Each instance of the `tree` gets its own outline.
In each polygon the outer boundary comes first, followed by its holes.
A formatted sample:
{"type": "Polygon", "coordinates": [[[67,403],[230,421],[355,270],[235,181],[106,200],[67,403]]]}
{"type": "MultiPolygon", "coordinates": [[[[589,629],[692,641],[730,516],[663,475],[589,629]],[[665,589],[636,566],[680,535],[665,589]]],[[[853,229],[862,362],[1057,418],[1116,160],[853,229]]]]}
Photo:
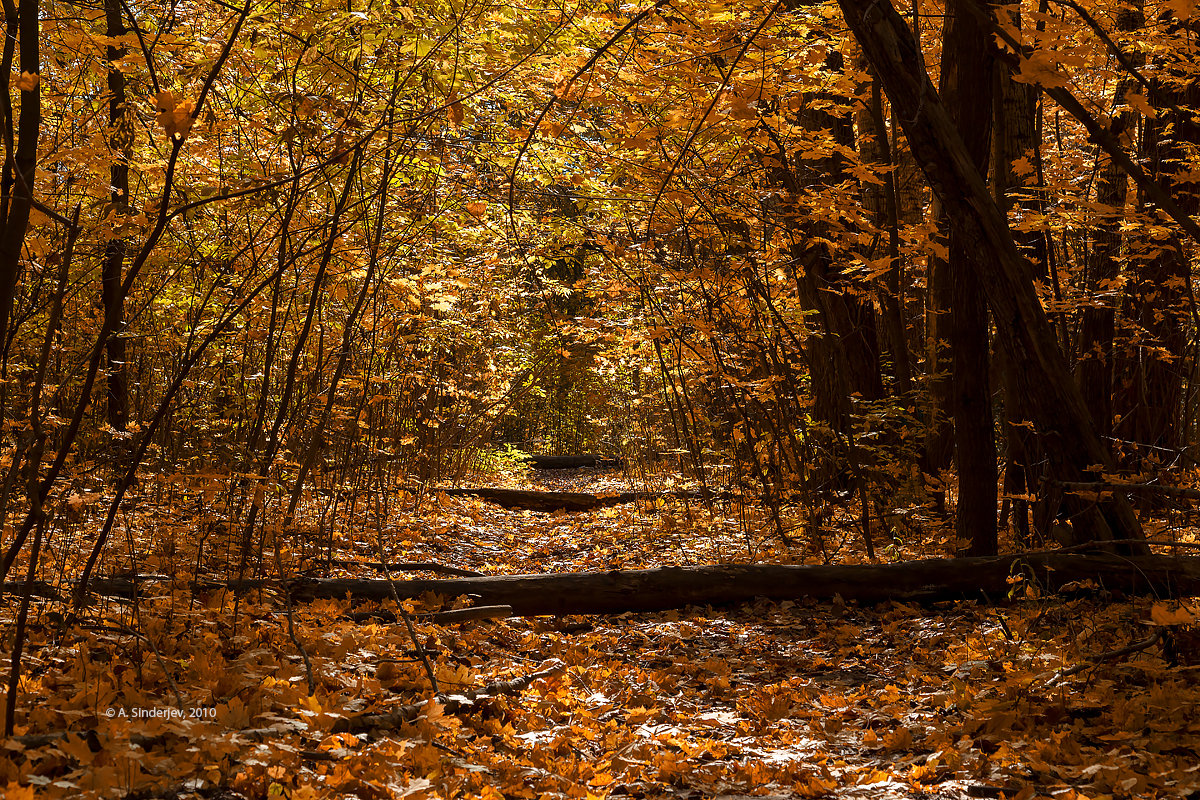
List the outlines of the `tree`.
{"type": "MultiPolygon", "coordinates": [[[[955,520],[957,537],[969,555],[992,555],[997,549],[996,516],[997,464],[989,369],[990,352],[988,312],[979,274],[982,268],[972,250],[973,244],[960,227],[951,229],[947,270],[951,285],[950,339],[953,363],[952,373],[955,457],[958,465],[959,497],[955,520]]],[[[972,0],[955,0],[947,4],[941,90],[950,117],[979,176],[987,175],[992,124],[993,64],[990,35],[982,20],[965,7],[972,0]]]]}
{"type": "MultiPolygon", "coordinates": [[[[839,0],[847,22],[883,82],[914,153],[932,187],[948,211],[952,225],[981,259],[979,275],[996,323],[998,339],[1021,376],[1019,388],[1028,399],[1053,480],[1069,480],[1091,474],[1095,466],[1112,468],[1113,458],[1098,438],[1033,286],[1032,269],[1021,256],[1004,220],[925,72],[907,27],[890,3],[839,0]]],[[[1093,505],[1068,494],[1063,502],[1073,524],[1072,540],[1098,542],[1141,538],[1141,529],[1127,502],[1117,497],[1093,505]]]]}

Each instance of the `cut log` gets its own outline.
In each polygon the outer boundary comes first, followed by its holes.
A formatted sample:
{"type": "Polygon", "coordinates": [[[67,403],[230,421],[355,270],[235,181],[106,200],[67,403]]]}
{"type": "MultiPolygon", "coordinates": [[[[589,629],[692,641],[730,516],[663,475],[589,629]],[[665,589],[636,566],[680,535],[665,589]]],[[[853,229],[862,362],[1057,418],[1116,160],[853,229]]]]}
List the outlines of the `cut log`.
{"type": "Polygon", "coordinates": [[[614,468],[622,466],[622,459],[614,457],[608,457],[591,454],[575,455],[558,456],[538,455],[530,456],[532,466],[538,469],[565,469],[585,467],[599,467],[614,468]]]}
{"type": "MultiPolygon", "coordinates": [[[[1097,588],[1125,593],[1182,596],[1200,596],[1200,559],[1163,556],[1122,557],[1104,554],[1076,554],[1048,552],[1014,556],[926,560],[883,565],[818,566],[728,565],[582,573],[517,575],[433,580],[384,581],[327,579],[299,579],[288,582],[295,600],[350,596],[362,600],[385,601],[392,598],[392,585],[402,600],[431,593],[450,598],[468,594],[482,605],[511,605],[514,615],[606,614],[681,608],[691,605],[732,605],[764,598],[775,600],[831,599],[836,596],[868,604],[886,601],[931,602],[967,599],[1001,601],[1010,596],[1014,574],[1043,592],[1056,592],[1066,586],[1092,580],[1097,588]]],[[[240,591],[260,588],[262,583],[242,582],[230,587],[240,591]]]]}

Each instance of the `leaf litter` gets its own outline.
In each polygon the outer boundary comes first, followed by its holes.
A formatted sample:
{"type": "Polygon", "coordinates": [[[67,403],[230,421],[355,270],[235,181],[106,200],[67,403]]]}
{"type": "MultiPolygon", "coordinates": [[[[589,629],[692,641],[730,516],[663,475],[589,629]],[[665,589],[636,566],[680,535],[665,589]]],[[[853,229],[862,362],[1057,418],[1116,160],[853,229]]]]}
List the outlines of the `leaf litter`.
{"type": "MultiPolygon", "coordinates": [[[[294,642],[279,593],[192,592],[194,571],[167,572],[187,560],[215,570],[219,546],[199,544],[209,523],[147,504],[127,516],[129,552],[145,553],[138,569],[173,574],[132,603],[100,598],[75,625],[63,629],[59,603],[35,603],[17,705],[17,736],[4,741],[0,778],[5,797],[486,798],[1087,798],[1200,797],[1200,678],[1194,608],[1085,592],[1069,598],[1038,595],[1034,587],[998,606],[764,602],[735,609],[702,608],[609,617],[514,618],[440,627],[416,620],[416,632],[440,687],[436,698],[404,625],[352,621],[349,601],[323,600],[293,607],[294,642]],[[416,708],[395,726],[356,734],[336,731],[341,720],[416,708]],[[316,689],[309,695],[307,657],[316,689]]],[[[281,564],[292,574],[311,573],[336,553],[335,574],[377,577],[353,564],[383,552],[399,561],[432,561],[489,574],[629,568],[718,561],[787,560],[766,536],[753,541],[727,520],[672,503],[629,504],[581,515],[506,511],[470,498],[433,498],[419,511],[392,511],[373,544],[363,529],[337,532],[316,549],[312,530],[277,537],[281,564]]],[[[576,471],[548,481],[550,488],[597,486],[595,475],[576,471]]],[[[409,612],[467,600],[432,597],[409,612]]],[[[4,610],[9,642],[16,609],[4,610]]]]}

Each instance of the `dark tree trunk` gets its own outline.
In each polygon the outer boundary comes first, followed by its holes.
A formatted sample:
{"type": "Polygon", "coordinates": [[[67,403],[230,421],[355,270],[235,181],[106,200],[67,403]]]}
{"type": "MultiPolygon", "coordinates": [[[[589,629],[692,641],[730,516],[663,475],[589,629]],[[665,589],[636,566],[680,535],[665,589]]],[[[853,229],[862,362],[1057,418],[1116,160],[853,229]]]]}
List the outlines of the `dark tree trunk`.
{"type": "MultiPolygon", "coordinates": [[[[1121,361],[1119,384],[1115,399],[1118,437],[1133,442],[1137,450],[1136,469],[1149,468],[1151,463],[1171,463],[1183,443],[1183,387],[1186,376],[1187,320],[1191,275],[1189,262],[1178,236],[1148,236],[1141,244],[1150,255],[1127,275],[1125,309],[1135,329],[1121,361]]],[[[1178,180],[1190,167],[1193,149],[1200,145],[1200,123],[1194,110],[1200,105],[1200,82],[1161,61],[1152,72],[1149,102],[1160,111],[1156,117],[1145,119],[1140,156],[1159,187],[1169,195],[1185,214],[1194,215],[1200,208],[1200,193],[1193,179],[1178,180]]],[[[1167,13],[1162,21],[1172,26],[1183,47],[1188,47],[1187,39],[1194,42],[1195,31],[1188,32],[1167,13]]],[[[1150,203],[1144,192],[1139,195],[1139,204],[1146,208],[1150,203]]]]}
{"type": "MultiPolygon", "coordinates": [[[[891,145],[884,119],[881,92],[877,80],[871,75],[868,103],[857,112],[858,144],[860,156],[865,163],[878,165],[886,169],[882,185],[864,182],[862,188],[864,205],[875,219],[875,224],[885,235],[889,267],[882,281],[876,283],[876,291],[882,311],[888,351],[891,358],[896,392],[903,394],[912,390],[912,379],[903,312],[899,217],[899,199],[891,145]]],[[[862,59],[862,68],[869,73],[869,65],[862,59]]]]}
{"type": "MultiPolygon", "coordinates": [[[[951,229],[948,268],[951,286],[951,334],[954,434],[959,489],[956,513],[956,538],[969,555],[993,555],[997,548],[996,518],[997,464],[989,369],[989,330],[987,305],[970,239],[961,229],[951,229]]],[[[992,118],[993,68],[989,33],[981,19],[963,6],[971,0],[949,0],[947,10],[941,91],[952,122],[957,126],[971,160],[981,176],[987,173],[992,118]]]]}
{"type": "MultiPolygon", "coordinates": [[[[1111,469],[1113,459],[1095,432],[1081,395],[1071,376],[1050,324],[1035,292],[1032,267],[1021,255],[1001,213],[927,75],[909,29],[888,0],[838,0],[845,18],[883,83],[918,163],[945,207],[953,227],[979,257],[978,269],[996,325],[997,338],[1013,363],[1019,389],[1029,400],[1031,414],[1045,452],[1049,476],[1062,481],[1095,474],[1094,465],[1111,469]]],[[[1068,542],[1142,539],[1142,530],[1129,504],[1119,497],[1103,498],[1095,502],[1066,495],[1064,510],[1073,524],[1068,542]]],[[[1145,545],[1112,545],[1126,551],[1145,552],[1145,545]]]]}
{"type": "MultiPolygon", "coordinates": [[[[120,229],[129,212],[128,160],[131,154],[133,132],[131,117],[127,112],[124,75],[114,64],[126,54],[125,47],[110,46],[106,49],[110,65],[108,72],[110,142],[112,162],[110,168],[111,207],[110,218],[117,229],[105,246],[102,268],[102,303],[106,314],[113,320],[111,337],[107,343],[106,360],[107,390],[107,419],[110,426],[117,431],[125,431],[128,417],[127,357],[124,330],[123,294],[121,289],[127,246],[120,229]]],[[[110,37],[120,37],[127,32],[123,22],[120,0],[105,0],[106,34],[110,37]]]]}
{"type": "MultiPolygon", "coordinates": [[[[27,0],[18,6],[13,0],[4,0],[5,28],[0,84],[4,94],[0,104],[4,136],[9,143],[16,139],[16,148],[9,148],[0,176],[0,351],[7,371],[8,344],[13,334],[13,307],[21,274],[22,251],[32,207],[41,119],[40,82],[20,90],[19,130],[13,115],[11,100],[11,75],[29,73],[35,77],[40,77],[40,4],[35,0],[27,0]],[[14,53],[19,51],[19,66],[14,66],[14,53]]],[[[0,381],[0,422],[7,408],[6,381],[0,381]]]]}
{"type": "MultiPolygon", "coordinates": [[[[810,363],[816,416],[841,434],[850,431],[850,396],[855,393],[866,399],[878,399],[882,394],[877,331],[874,310],[864,286],[857,286],[835,262],[828,246],[815,240],[828,234],[829,224],[817,223],[806,232],[804,249],[799,255],[800,272],[797,277],[802,303],[819,314],[819,328],[811,338],[810,363]]],[[[843,157],[835,154],[825,158],[813,159],[797,155],[796,171],[801,191],[819,191],[822,186],[836,185],[849,177],[843,157]]],[[[853,127],[849,118],[834,115],[824,109],[810,107],[801,112],[801,122],[807,129],[828,131],[837,143],[848,148],[854,145],[853,127]]],[[[840,57],[830,56],[830,68],[841,71],[840,57]]]]}
{"type": "MultiPolygon", "coordinates": [[[[950,342],[952,331],[952,294],[948,260],[932,249],[927,263],[926,322],[926,371],[928,376],[929,396],[922,469],[933,476],[951,466],[954,448],[952,364],[950,342]]],[[[934,202],[938,241],[934,245],[944,247],[948,243],[942,233],[949,225],[940,202],[934,202]]]]}
{"type": "MultiPolygon", "coordinates": [[[[1077,378],[1098,432],[1103,437],[1111,437],[1113,430],[1113,356],[1116,308],[1105,300],[1101,305],[1090,305],[1083,310],[1081,328],[1077,378]]],[[[1094,293],[1109,293],[1116,290],[1120,270],[1119,258],[1122,239],[1119,230],[1128,196],[1128,176],[1112,158],[1101,149],[1098,154],[1096,201],[1102,208],[1092,231],[1092,246],[1088,263],[1087,288],[1094,293]]],[[[1109,131],[1122,142],[1132,143],[1139,116],[1132,108],[1127,108],[1112,119],[1109,131]]],[[[1120,10],[1117,16],[1117,28],[1122,31],[1134,31],[1145,23],[1140,1],[1120,10]]],[[[1115,98],[1119,101],[1138,85],[1133,77],[1127,77],[1116,85],[1115,98]]],[[[1137,65],[1145,59],[1139,54],[1131,54],[1137,65]]]]}
{"type": "MultiPolygon", "coordinates": [[[[992,163],[993,193],[1002,212],[1009,216],[1014,207],[1021,210],[1020,219],[1038,210],[1039,198],[1029,196],[1024,189],[1037,183],[1040,141],[1037,135],[1037,88],[1031,85],[1013,80],[1014,66],[997,63],[995,70],[993,157],[992,163]]],[[[1004,397],[1004,493],[1010,505],[1014,531],[1019,542],[1028,543],[1030,539],[1030,521],[1028,497],[1037,491],[1042,477],[1037,466],[1043,461],[1038,452],[1036,438],[1026,423],[1030,416],[1028,405],[1019,388],[1013,364],[1002,358],[1000,362],[1004,397]]],[[[1019,250],[1033,265],[1037,275],[1044,278],[1047,273],[1047,240],[1041,231],[1015,229],[1013,235],[1019,250]]],[[[1007,16],[1010,22],[1020,28],[1020,3],[1010,2],[997,7],[998,14],[1007,16]]]]}

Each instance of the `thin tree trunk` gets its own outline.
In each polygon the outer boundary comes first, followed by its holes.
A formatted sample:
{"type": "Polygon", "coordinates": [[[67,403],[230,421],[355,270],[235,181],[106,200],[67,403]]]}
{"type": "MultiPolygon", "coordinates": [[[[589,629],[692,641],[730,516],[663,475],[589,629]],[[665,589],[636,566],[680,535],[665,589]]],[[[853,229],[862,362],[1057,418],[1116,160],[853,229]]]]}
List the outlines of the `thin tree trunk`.
{"type": "MultiPolygon", "coordinates": [[[[6,23],[6,32],[0,78],[0,91],[4,92],[0,105],[3,115],[4,162],[0,176],[0,320],[0,358],[3,362],[0,378],[7,378],[8,347],[14,333],[12,329],[13,307],[21,272],[21,257],[32,206],[41,118],[40,85],[40,21],[38,0],[27,0],[18,7],[13,0],[3,0],[6,23]],[[33,85],[25,83],[20,92],[19,127],[13,118],[11,102],[11,76],[16,72],[33,77],[33,85]],[[19,69],[12,68],[15,48],[19,48],[19,69]]],[[[7,407],[7,380],[0,380],[0,424],[3,420],[7,407]]]]}
{"type": "MultiPolygon", "coordinates": [[[[107,382],[107,419],[110,426],[119,432],[126,429],[128,415],[127,358],[124,334],[124,294],[122,290],[123,273],[127,244],[119,228],[129,212],[129,159],[132,155],[132,128],[126,106],[125,77],[115,63],[126,55],[125,47],[110,45],[107,49],[109,64],[107,79],[109,94],[109,125],[112,130],[110,145],[112,150],[110,170],[110,218],[117,229],[106,244],[102,264],[102,302],[106,314],[116,322],[107,346],[106,378],[107,382]]],[[[106,36],[115,38],[126,34],[120,0],[105,0],[106,36]]]]}
{"type": "MultiPolygon", "coordinates": [[[[898,200],[891,145],[884,120],[881,95],[877,80],[871,74],[868,103],[857,112],[858,144],[860,156],[867,164],[877,164],[886,169],[882,185],[863,182],[862,191],[865,208],[874,216],[876,227],[886,232],[887,240],[886,244],[889,267],[882,281],[876,281],[876,291],[882,311],[886,342],[891,359],[896,391],[901,394],[909,392],[913,386],[902,307],[902,286],[898,200]]],[[[869,72],[869,67],[862,58],[862,65],[869,72]]]]}
{"type": "MultiPolygon", "coordinates": [[[[1040,144],[1037,134],[1037,88],[1031,85],[1013,80],[1015,65],[997,63],[995,69],[993,158],[992,162],[993,194],[1002,212],[1008,216],[1015,206],[1021,210],[1021,218],[1037,210],[1038,200],[1022,194],[1022,188],[1036,182],[1040,160],[1040,144]]],[[[1014,373],[1015,365],[1002,357],[999,361],[1004,401],[1003,434],[1005,442],[1004,493],[1007,502],[1011,502],[1013,526],[1019,542],[1029,543],[1030,534],[1029,496],[1035,492],[1041,481],[1036,437],[1025,423],[1030,414],[1014,373]]],[[[1047,239],[1040,230],[1017,230],[1013,232],[1018,248],[1033,264],[1037,275],[1045,278],[1047,271],[1047,239]]],[[[1010,2],[997,7],[997,13],[1008,16],[1010,22],[1020,29],[1020,3],[1010,2]]],[[[1040,531],[1044,538],[1048,531],[1040,531]]]]}

